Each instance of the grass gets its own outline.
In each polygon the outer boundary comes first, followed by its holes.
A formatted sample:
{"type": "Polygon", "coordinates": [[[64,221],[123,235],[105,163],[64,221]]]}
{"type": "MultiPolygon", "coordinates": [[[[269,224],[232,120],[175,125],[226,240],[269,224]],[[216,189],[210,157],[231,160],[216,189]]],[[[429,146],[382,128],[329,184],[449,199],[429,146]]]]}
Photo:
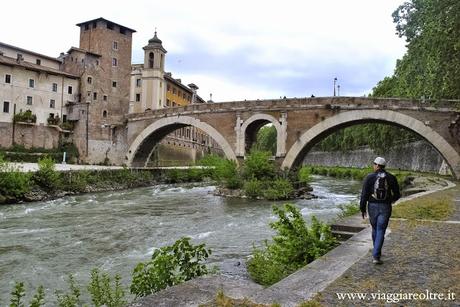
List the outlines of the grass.
{"type": "Polygon", "coordinates": [[[420,219],[433,220],[446,220],[454,213],[454,206],[453,201],[458,192],[457,188],[452,188],[450,189],[437,192],[411,200],[405,201],[400,203],[396,206],[393,209],[392,217],[397,218],[402,218],[412,220],[420,219]]]}

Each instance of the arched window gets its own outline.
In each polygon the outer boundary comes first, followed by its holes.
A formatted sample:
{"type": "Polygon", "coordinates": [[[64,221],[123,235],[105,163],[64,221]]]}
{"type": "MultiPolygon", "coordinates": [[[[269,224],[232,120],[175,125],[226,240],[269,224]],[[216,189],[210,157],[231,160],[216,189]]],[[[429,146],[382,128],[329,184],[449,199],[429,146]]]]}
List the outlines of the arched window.
{"type": "Polygon", "coordinates": [[[161,54],[161,61],[160,66],[162,70],[164,67],[164,56],[165,55],[161,54]]]}
{"type": "Polygon", "coordinates": [[[102,115],[104,119],[105,118],[107,117],[107,112],[108,111],[104,110],[102,115]]]}
{"type": "Polygon", "coordinates": [[[155,53],[151,52],[149,54],[149,68],[153,68],[154,64],[154,54],[155,53]]]}

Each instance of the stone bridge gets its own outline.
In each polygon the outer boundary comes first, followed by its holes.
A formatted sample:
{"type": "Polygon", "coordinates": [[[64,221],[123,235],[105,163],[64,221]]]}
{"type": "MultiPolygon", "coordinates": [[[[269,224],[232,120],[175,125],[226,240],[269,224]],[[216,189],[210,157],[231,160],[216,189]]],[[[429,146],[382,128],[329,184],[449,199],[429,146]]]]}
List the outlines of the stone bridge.
{"type": "Polygon", "coordinates": [[[456,178],[460,180],[460,111],[454,107],[454,103],[446,101],[430,104],[415,100],[345,97],[326,97],[322,98],[302,98],[228,102],[209,104],[199,104],[182,107],[169,108],[128,115],[128,143],[129,149],[125,157],[127,166],[145,167],[155,145],[164,137],[175,130],[187,126],[195,126],[210,135],[221,147],[227,158],[235,160],[243,159],[246,153],[255,139],[258,129],[268,123],[272,123],[277,130],[277,141],[276,160],[282,168],[291,168],[300,165],[304,157],[313,146],[330,134],[345,127],[366,123],[384,123],[409,129],[429,142],[444,158],[456,178]]]}

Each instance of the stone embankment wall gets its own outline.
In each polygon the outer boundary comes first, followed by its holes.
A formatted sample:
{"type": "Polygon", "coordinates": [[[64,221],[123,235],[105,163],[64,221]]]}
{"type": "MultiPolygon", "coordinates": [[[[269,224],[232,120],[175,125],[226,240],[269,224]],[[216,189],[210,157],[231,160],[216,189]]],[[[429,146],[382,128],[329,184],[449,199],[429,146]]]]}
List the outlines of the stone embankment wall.
{"type": "Polygon", "coordinates": [[[432,172],[436,173],[447,174],[448,168],[441,155],[426,141],[415,142],[398,148],[395,148],[385,153],[374,153],[371,149],[367,148],[346,152],[327,152],[313,151],[308,153],[304,160],[304,164],[311,165],[333,166],[356,167],[365,167],[370,165],[376,156],[383,156],[388,162],[388,168],[426,172],[432,172]]]}

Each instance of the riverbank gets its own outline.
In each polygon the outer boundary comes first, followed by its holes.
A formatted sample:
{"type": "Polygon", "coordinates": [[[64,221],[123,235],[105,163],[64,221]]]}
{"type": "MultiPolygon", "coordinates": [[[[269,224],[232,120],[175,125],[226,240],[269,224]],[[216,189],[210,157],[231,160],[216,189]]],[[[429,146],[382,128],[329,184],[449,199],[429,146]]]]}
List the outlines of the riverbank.
{"type": "Polygon", "coordinates": [[[3,163],[0,169],[0,204],[10,204],[51,200],[73,195],[98,192],[113,191],[150,186],[167,183],[201,182],[209,176],[204,168],[181,168],[131,169],[120,167],[107,166],[55,164],[50,160],[43,164],[31,163],[3,163]]]}
{"type": "MultiPolygon", "coordinates": [[[[297,306],[316,295],[308,306],[365,305],[375,305],[392,303],[381,299],[370,300],[371,293],[420,293],[426,290],[439,293],[460,293],[459,286],[460,282],[458,274],[460,266],[457,256],[460,252],[460,243],[458,237],[460,223],[458,219],[460,210],[460,186],[452,188],[431,194],[440,197],[450,196],[455,204],[455,211],[449,218],[455,220],[446,223],[432,222],[411,222],[392,219],[386,242],[383,259],[385,263],[381,266],[372,265],[370,250],[372,246],[369,226],[361,219],[360,214],[347,218],[349,223],[367,228],[362,232],[315,262],[298,271],[279,283],[267,289],[263,289],[259,286],[246,280],[237,280],[233,277],[223,276],[210,276],[190,281],[183,285],[166,289],[156,294],[135,302],[131,306],[141,307],[146,306],[195,306],[206,303],[210,306],[218,306],[211,303],[219,290],[223,290],[227,296],[239,299],[248,298],[252,301],[268,304],[277,302],[284,306],[297,306]],[[367,293],[369,300],[338,299],[337,293],[367,293]],[[325,278],[332,278],[328,282],[325,278]],[[343,251],[338,250],[349,247],[343,251]]],[[[425,185],[425,188],[444,189],[449,186],[440,181],[435,184],[425,185]]],[[[428,192],[408,196],[412,199],[428,192]]],[[[415,302],[406,300],[403,304],[412,304],[415,302]]],[[[446,302],[437,302],[441,305],[446,302]]],[[[450,300],[447,305],[452,305],[450,300]]]]}

